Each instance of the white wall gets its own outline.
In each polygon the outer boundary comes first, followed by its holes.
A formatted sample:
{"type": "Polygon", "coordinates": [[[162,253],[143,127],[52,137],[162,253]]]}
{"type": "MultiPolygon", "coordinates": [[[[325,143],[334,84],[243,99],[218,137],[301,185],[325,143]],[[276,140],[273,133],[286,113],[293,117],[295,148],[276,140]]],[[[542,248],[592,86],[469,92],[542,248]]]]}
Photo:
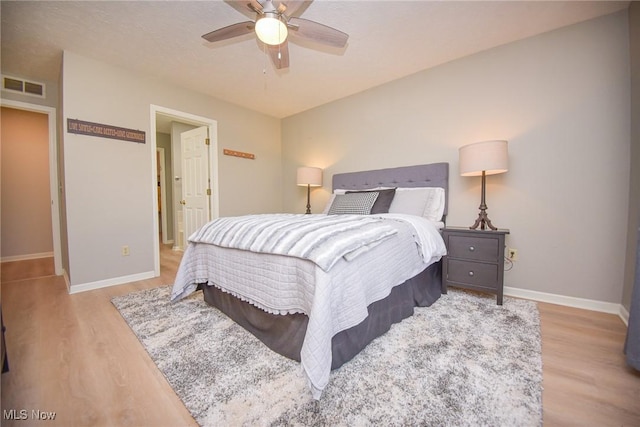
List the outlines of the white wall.
{"type": "Polygon", "coordinates": [[[151,173],[156,151],[150,145],[150,105],[155,105],[216,120],[218,124],[220,216],[260,212],[276,212],[282,210],[280,124],[279,120],[203,95],[181,89],[69,52],[64,52],[63,63],[62,99],[65,129],[63,137],[66,213],[68,244],[68,270],[72,291],[127,281],[140,275],[147,275],[154,270],[153,236],[156,217],[153,200],[155,178],[151,173]],[[66,118],[71,118],[146,131],[147,141],[143,144],[66,133],[66,118]],[[256,153],[256,160],[250,161],[221,155],[223,147],[256,153]],[[121,256],[122,245],[130,246],[130,256],[121,256]]]}
{"type": "Polygon", "coordinates": [[[480,180],[457,175],[459,146],[487,139],[508,139],[510,152],[510,172],[488,177],[487,200],[489,216],[495,225],[512,230],[506,243],[519,251],[519,260],[505,276],[505,286],[620,304],[623,283],[629,189],[630,97],[627,12],[625,11],[482,52],[282,120],[284,207],[287,211],[302,212],[306,193],[295,186],[295,168],[303,164],[325,168],[324,187],[312,192],[312,205],[317,213],[328,199],[332,173],[445,161],[451,163],[449,225],[469,226],[477,216],[480,194],[480,180]]]}

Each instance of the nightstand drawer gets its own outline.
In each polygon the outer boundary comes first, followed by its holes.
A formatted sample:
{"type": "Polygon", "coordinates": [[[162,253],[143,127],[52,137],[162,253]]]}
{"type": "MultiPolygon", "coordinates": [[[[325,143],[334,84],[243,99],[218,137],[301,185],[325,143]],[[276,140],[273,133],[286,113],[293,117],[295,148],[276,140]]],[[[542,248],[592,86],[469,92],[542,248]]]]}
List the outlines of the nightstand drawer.
{"type": "Polygon", "coordinates": [[[443,265],[443,293],[446,293],[448,286],[457,287],[479,291],[495,293],[497,297],[497,304],[502,305],[503,301],[504,257],[505,235],[509,234],[509,230],[505,229],[488,231],[459,227],[446,227],[442,233],[447,249],[447,254],[444,258],[443,265]]]}
{"type": "Polygon", "coordinates": [[[477,262],[456,260],[448,258],[447,280],[450,282],[457,282],[463,284],[475,285],[493,289],[498,287],[499,279],[498,270],[499,266],[496,264],[489,264],[477,262]]]}
{"type": "Polygon", "coordinates": [[[451,235],[448,240],[448,256],[452,258],[460,258],[472,260],[486,261],[495,262],[499,262],[499,243],[497,238],[478,237],[451,235]]]}

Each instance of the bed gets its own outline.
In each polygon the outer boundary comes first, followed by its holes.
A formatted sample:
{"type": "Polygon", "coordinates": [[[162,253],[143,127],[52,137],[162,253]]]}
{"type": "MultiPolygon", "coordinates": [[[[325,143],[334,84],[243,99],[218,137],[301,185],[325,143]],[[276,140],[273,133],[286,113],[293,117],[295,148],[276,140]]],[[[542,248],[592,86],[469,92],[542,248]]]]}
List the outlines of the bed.
{"type": "Polygon", "coordinates": [[[271,349],[289,358],[300,361],[314,398],[319,399],[329,380],[331,370],[338,368],[352,358],[375,338],[384,334],[393,325],[412,315],[415,306],[431,306],[442,294],[441,258],[446,252],[439,230],[447,219],[448,163],[429,164],[349,173],[333,174],[333,195],[322,214],[302,215],[287,214],[247,216],[214,220],[191,236],[180,265],[172,292],[172,300],[176,302],[198,289],[203,291],[204,299],[250,332],[271,349]],[[372,214],[366,215],[353,214],[354,205],[372,214]],[[290,222],[296,223],[295,232],[290,230],[290,222]]]}

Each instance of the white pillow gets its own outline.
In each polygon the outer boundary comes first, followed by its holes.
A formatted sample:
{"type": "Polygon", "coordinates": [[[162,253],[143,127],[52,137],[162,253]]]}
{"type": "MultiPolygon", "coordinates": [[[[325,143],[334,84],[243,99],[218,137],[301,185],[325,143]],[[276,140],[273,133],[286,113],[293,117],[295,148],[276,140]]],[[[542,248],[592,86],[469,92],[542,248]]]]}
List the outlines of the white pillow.
{"type": "Polygon", "coordinates": [[[417,188],[397,188],[394,198],[389,209],[389,213],[396,213],[407,214],[425,217],[431,221],[436,222],[441,221],[444,212],[445,196],[444,189],[439,187],[419,187],[417,188]]]}
{"type": "Polygon", "coordinates": [[[438,187],[429,187],[429,194],[425,208],[422,216],[432,221],[437,222],[442,221],[445,205],[446,198],[445,197],[445,189],[438,187]]]}

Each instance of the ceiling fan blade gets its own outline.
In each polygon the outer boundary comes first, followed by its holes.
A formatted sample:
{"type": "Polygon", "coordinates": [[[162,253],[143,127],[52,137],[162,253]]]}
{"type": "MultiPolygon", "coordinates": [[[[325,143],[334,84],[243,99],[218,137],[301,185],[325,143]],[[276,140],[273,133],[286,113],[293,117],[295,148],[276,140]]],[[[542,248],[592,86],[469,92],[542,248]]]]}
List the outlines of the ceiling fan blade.
{"type": "Polygon", "coordinates": [[[284,9],[281,13],[285,15],[285,17],[290,18],[300,7],[304,5],[305,1],[303,0],[285,0],[281,1],[278,7],[279,12],[284,5],[284,9]]]}
{"type": "Polygon", "coordinates": [[[246,4],[247,8],[257,13],[262,14],[263,10],[263,5],[257,0],[250,0],[247,4],[246,1],[239,1],[239,3],[241,3],[246,4]]]}
{"type": "Polygon", "coordinates": [[[272,61],[277,69],[283,69],[289,67],[289,52],[287,40],[280,45],[273,45],[267,46],[268,51],[272,61]]]}
{"type": "Polygon", "coordinates": [[[225,4],[226,3],[233,8],[244,15],[252,17],[256,12],[261,14],[262,8],[261,3],[257,0],[225,0],[225,4]]]}
{"type": "Polygon", "coordinates": [[[253,32],[254,26],[255,28],[255,23],[251,21],[247,21],[238,23],[215,30],[202,36],[206,40],[210,42],[215,42],[224,40],[239,36],[253,32]]]}
{"type": "Polygon", "coordinates": [[[301,38],[317,42],[323,44],[340,48],[345,46],[349,37],[346,33],[319,23],[301,18],[292,17],[289,21],[291,33],[301,38]]]}

